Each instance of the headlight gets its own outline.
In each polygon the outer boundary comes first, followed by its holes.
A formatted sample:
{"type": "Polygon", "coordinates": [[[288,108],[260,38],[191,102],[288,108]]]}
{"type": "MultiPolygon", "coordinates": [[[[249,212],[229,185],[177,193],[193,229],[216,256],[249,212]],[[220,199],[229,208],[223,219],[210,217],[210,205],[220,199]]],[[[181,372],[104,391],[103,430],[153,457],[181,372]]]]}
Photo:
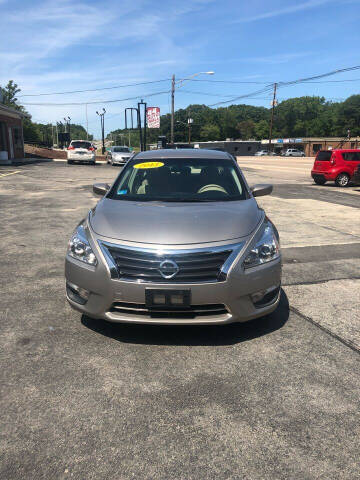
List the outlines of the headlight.
{"type": "Polygon", "coordinates": [[[257,242],[247,255],[243,263],[244,268],[248,268],[256,266],[274,260],[280,256],[280,246],[278,236],[273,227],[270,221],[266,221],[264,231],[261,238],[257,242]]]}
{"type": "Polygon", "coordinates": [[[95,255],[91,248],[86,236],[86,234],[83,225],[79,225],[76,229],[71,238],[68,245],[68,252],[69,256],[93,266],[97,265],[97,260],[95,255]]]}

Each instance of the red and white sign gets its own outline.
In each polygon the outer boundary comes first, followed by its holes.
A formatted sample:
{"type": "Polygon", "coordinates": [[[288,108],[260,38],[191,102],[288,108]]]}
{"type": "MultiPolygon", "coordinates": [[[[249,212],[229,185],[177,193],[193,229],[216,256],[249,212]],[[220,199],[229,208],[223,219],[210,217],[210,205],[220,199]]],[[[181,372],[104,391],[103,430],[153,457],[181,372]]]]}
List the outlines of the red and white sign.
{"type": "Polygon", "coordinates": [[[150,128],[160,128],[160,108],[158,107],[148,107],[146,111],[147,123],[147,127],[150,128]]]}

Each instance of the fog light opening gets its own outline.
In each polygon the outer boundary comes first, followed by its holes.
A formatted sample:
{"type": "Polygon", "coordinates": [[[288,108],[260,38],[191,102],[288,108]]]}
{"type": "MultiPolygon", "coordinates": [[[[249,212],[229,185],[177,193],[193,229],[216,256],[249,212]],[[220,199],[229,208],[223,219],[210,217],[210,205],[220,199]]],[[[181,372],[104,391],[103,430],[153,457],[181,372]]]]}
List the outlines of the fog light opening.
{"type": "Polygon", "coordinates": [[[69,298],[75,302],[81,304],[85,304],[89,298],[90,292],[87,290],[72,283],[68,282],[66,284],[67,293],[69,298]]]}
{"type": "Polygon", "coordinates": [[[268,289],[259,291],[252,294],[250,296],[253,303],[256,308],[260,308],[273,303],[275,302],[278,296],[280,290],[280,286],[273,286],[269,288],[268,289]]]}

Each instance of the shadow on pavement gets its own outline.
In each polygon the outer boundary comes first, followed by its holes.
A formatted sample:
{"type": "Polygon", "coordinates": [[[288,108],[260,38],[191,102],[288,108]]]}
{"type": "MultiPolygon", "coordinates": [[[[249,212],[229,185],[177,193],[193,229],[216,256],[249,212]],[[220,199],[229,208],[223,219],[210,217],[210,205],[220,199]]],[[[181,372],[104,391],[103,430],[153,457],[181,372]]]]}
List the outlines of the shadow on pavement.
{"type": "Polygon", "coordinates": [[[123,324],[113,323],[82,316],[82,324],[95,332],[121,342],[150,345],[189,345],[195,346],[202,345],[206,346],[225,345],[229,345],[246,341],[268,334],[281,328],[287,322],[289,315],[289,305],[287,297],[282,289],[280,302],[278,307],[275,312],[267,316],[244,323],[239,323],[220,326],[170,326],[123,324]]]}

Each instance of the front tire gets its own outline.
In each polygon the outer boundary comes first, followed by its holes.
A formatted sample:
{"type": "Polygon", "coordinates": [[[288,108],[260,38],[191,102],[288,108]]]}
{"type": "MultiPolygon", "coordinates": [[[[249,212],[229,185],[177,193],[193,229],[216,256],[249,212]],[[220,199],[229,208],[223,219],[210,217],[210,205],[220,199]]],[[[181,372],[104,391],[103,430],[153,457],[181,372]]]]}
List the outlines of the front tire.
{"type": "Polygon", "coordinates": [[[344,173],[341,173],[336,177],[335,182],[336,186],[343,188],[344,188],[348,186],[350,182],[350,178],[348,174],[344,173]]]}
{"type": "Polygon", "coordinates": [[[67,160],[67,164],[69,165],[74,163],[73,162],[72,160],[67,160]]]}
{"type": "Polygon", "coordinates": [[[318,185],[324,185],[326,182],[327,181],[323,178],[314,178],[314,182],[318,185]]]}

